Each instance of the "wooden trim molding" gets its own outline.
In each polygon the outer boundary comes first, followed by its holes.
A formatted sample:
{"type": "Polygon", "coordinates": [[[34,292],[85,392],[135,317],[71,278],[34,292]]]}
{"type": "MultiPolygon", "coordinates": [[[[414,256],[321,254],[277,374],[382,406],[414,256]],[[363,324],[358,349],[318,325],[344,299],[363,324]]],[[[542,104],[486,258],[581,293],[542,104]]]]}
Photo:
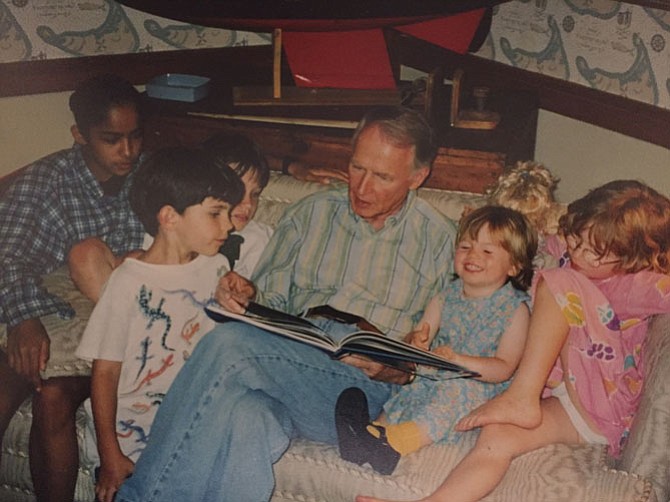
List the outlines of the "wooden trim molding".
{"type": "MultiPolygon", "coordinates": [[[[391,29],[386,32],[391,59],[394,64],[404,64],[430,73],[440,64],[450,69],[462,68],[470,82],[497,88],[533,90],[538,94],[540,108],[589,123],[670,149],[670,110],[653,106],[583,86],[468,55],[459,55],[391,29]]],[[[73,58],[0,64],[0,97],[15,96],[72,90],[78,82],[97,73],[113,72],[123,76],[135,84],[143,84],[156,75],[168,72],[193,73],[211,77],[221,83],[232,83],[236,85],[270,85],[272,81],[272,46],[260,46],[160,52],[73,58]]],[[[282,66],[282,80],[285,86],[293,81],[287,65],[282,66]]]]}
{"type": "MultiPolygon", "coordinates": [[[[154,76],[169,72],[190,73],[206,76],[223,83],[230,82],[236,84],[264,84],[269,85],[272,81],[272,70],[273,56],[271,46],[246,46],[214,49],[184,50],[68,58],[39,61],[16,62],[0,64],[0,97],[15,96],[72,90],[80,82],[96,74],[103,73],[115,73],[138,85],[143,85],[154,76]]],[[[288,66],[281,69],[283,82],[293,82],[288,66]]]]}
{"type": "Polygon", "coordinates": [[[626,4],[630,4],[639,5],[645,7],[658,9],[663,10],[670,10],[670,0],[624,0],[626,4]]]}

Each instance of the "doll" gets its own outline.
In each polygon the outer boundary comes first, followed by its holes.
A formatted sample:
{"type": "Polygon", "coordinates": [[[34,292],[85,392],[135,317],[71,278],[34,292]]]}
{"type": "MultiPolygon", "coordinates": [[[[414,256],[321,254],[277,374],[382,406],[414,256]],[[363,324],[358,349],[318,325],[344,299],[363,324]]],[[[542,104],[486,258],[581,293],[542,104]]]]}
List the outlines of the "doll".
{"type": "Polygon", "coordinates": [[[531,161],[525,161],[509,167],[500,175],[496,183],[489,187],[486,192],[487,199],[490,204],[500,205],[514,209],[524,214],[538,233],[539,241],[538,253],[534,262],[536,268],[545,268],[557,265],[556,260],[547,253],[546,246],[547,237],[557,235],[559,218],[565,212],[566,206],[555,201],[554,192],[559,180],[542,164],[531,161]]]}

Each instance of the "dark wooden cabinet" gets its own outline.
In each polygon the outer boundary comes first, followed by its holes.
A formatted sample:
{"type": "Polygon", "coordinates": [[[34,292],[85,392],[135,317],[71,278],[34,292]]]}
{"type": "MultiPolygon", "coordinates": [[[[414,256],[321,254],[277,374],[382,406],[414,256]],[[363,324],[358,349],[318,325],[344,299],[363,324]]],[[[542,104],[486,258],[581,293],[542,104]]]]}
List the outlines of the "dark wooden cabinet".
{"type": "MultiPolygon", "coordinates": [[[[346,169],[351,152],[350,141],[355,124],[371,105],[282,107],[274,106],[232,106],[229,91],[215,89],[214,94],[197,103],[180,103],[147,98],[149,113],[145,128],[145,145],[149,150],[176,144],[195,145],[219,131],[233,128],[254,138],[273,161],[270,166],[278,170],[283,158],[290,157],[298,159],[308,165],[346,169]]],[[[481,193],[496,180],[506,164],[533,159],[537,118],[536,98],[530,93],[510,93],[506,95],[491,96],[488,106],[501,114],[502,120],[496,129],[491,131],[458,129],[450,128],[448,103],[444,103],[444,118],[437,109],[435,125],[441,146],[430,177],[425,186],[481,193]]]]}

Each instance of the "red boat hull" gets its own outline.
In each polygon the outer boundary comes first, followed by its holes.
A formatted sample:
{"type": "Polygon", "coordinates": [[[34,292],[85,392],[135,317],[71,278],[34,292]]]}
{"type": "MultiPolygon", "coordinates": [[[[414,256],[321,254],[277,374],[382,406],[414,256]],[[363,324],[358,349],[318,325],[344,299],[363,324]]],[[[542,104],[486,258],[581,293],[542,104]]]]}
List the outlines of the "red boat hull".
{"type": "Polygon", "coordinates": [[[296,85],[303,87],[327,87],[361,89],[388,89],[396,86],[382,29],[390,27],[459,53],[466,52],[484,16],[485,8],[501,2],[476,0],[422,0],[415,2],[404,0],[285,0],[213,0],[202,1],[184,0],[118,0],[123,4],[142,11],[194,24],[240,30],[270,32],[279,27],[283,32],[282,46],[296,85]]]}
{"type": "Polygon", "coordinates": [[[268,32],[278,28],[289,31],[347,31],[395,26],[421,22],[495,5],[507,0],[289,0],[118,0],[123,4],[135,9],[164,17],[200,25],[242,30],[268,32]]]}

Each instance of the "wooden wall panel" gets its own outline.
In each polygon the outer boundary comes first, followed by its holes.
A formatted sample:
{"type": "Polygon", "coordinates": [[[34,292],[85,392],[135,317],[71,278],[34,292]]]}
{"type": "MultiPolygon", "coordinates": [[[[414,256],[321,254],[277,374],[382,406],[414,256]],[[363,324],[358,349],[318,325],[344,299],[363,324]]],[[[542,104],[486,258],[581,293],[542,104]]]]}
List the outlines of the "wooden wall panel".
{"type": "MultiPolygon", "coordinates": [[[[247,46],[216,49],[187,50],[69,58],[40,61],[32,61],[0,64],[0,97],[15,96],[72,90],[78,83],[91,76],[101,73],[115,73],[138,85],[143,85],[154,76],[169,72],[176,73],[191,73],[209,77],[223,83],[272,85],[272,55],[271,46],[247,46]]],[[[290,72],[286,66],[282,73],[283,82],[293,82],[290,72]]]]}
{"type": "MultiPolygon", "coordinates": [[[[202,118],[189,116],[165,115],[151,115],[145,128],[145,147],[150,150],[177,144],[192,146],[198,145],[203,140],[219,131],[231,129],[242,132],[257,141],[267,156],[277,159],[282,159],[288,156],[297,158],[308,165],[346,170],[351,154],[350,142],[351,130],[337,131],[325,128],[295,127],[280,125],[257,124],[241,121],[202,118]]],[[[481,193],[496,180],[502,171],[505,164],[505,156],[502,154],[442,147],[439,151],[430,176],[424,186],[435,188],[481,193]]],[[[270,163],[278,169],[279,163],[270,163]]]]}

